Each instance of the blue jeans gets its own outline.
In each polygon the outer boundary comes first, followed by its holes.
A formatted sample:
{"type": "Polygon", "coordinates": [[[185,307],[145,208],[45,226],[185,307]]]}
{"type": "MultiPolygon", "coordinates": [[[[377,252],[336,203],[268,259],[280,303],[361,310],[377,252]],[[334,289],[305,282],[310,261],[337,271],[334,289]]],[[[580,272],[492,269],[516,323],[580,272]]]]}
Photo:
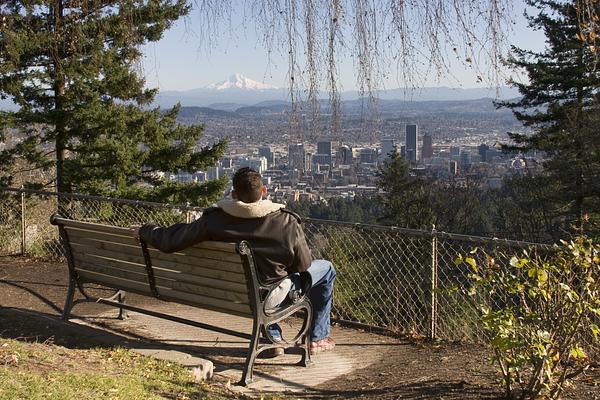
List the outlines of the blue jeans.
{"type": "MultiPolygon", "coordinates": [[[[313,260],[307,272],[308,272],[311,278],[311,286],[307,294],[313,306],[313,316],[310,331],[310,337],[311,341],[318,341],[327,338],[330,333],[330,317],[332,305],[333,286],[336,276],[336,272],[331,262],[324,260],[313,260]]],[[[290,274],[292,285],[290,292],[295,291],[302,291],[302,285],[299,273],[290,274]]],[[[267,327],[268,333],[276,340],[281,339],[281,329],[278,324],[274,324],[267,327]]]]}

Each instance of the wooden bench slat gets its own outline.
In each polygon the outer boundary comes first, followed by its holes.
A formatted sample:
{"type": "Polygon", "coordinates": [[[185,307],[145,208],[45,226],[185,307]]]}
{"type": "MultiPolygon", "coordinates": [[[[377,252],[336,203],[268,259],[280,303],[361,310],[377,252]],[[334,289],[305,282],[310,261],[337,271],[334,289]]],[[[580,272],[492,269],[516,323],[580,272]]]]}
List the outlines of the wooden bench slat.
{"type": "MultiPolygon", "coordinates": [[[[159,294],[162,294],[162,289],[167,288],[175,291],[206,296],[218,300],[222,300],[229,301],[241,304],[248,304],[248,295],[214,288],[205,286],[181,282],[170,279],[156,277],[156,284],[159,289],[159,294]]],[[[89,262],[83,261],[76,267],[76,271],[81,272],[85,272],[89,271],[104,275],[111,276],[145,284],[147,284],[147,275],[108,267],[104,265],[93,262],[89,262]]]]}
{"type": "Polygon", "coordinates": [[[80,251],[76,249],[73,253],[75,264],[76,266],[88,263],[92,263],[100,266],[104,265],[110,268],[139,273],[147,275],[146,269],[145,265],[124,261],[123,260],[80,251]]]}
{"type": "Polygon", "coordinates": [[[99,245],[100,242],[88,242],[84,240],[76,240],[74,239],[70,241],[71,249],[74,254],[89,254],[111,258],[117,258],[120,260],[138,264],[145,265],[145,261],[141,249],[139,249],[139,254],[134,254],[133,252],[127,253],[122,253],[114,250],[109,247],[99,245]]]}
{"type": "Polygon", "coordinates": [[[159,287],[159,291],[161,294],[161,298],[167,301],[173,301],[186,304],[228,313],[233,313],[237,315],[252,317],[252,310],[248,304],[240,304],[228,301],[219,300],[204,296],[196,295],[167,288],[159,287]]]}
{"type": "Polygon", "coordinates": [[[211,278],[220,278],[229,280],[233,282],[245,282],[246,278],[243,267],[241,263],[235,264],[213,260],[205,259],[185,258],[180,255],[163,253],[157,254],[151,251],[150,256],[152,260],[152,265],[156,267],[178,271],[186,272],[195,275],[207,276],[211,278]]]}
{"type": "MultiPolygon", "coordinates": [[[[68,234],[78,237],[85,237],[104,241],[127,244],[131,244],[132,246],[139,247],[138,242],[133,238],[127,229],[124,233],[120,227],[118,232],[109,232],[95,231],[90,229],[85,229],[81,227],[65,227],[68,234]]],[[[209,251],[214,251],[231,253],[237,255],[236,247],[236,243],[229,243],[208,241],[198,243],[186,250],[195,249],[209,251]]],[[[97,226],[97,224],[89,224],[93,227],[97,226]]]]}
{"type": "Polygon", "coordinates": [[[164,278],[155,277],[157,287],[166,287],[178,292],[183,292],[191,294],[197,294],[209,297],[216,300],[223,300],[233,302],[240,304],[247,304],[249,303],[247,294],[242,294],[218,289],[211,287],[176,281],[164,278]]]}
{"type": "Polygon", "coordinates": [[[240,264],[240,256],[236,253],[225,253],[214,250],[192,247],[183,250],[175,253],[164,253],[157,249],[151,246],[148,246],[149,250],[152,250],[158,252],[158,254],[171,254],[185,257],[191,259],[195,258],[202,259],[211,259],[219,261],[228,262],[234,264],[240,264]]]}
{"type": "Polygon", "coordinates": [[[109,276],[113,276],[117,278],[127,279],[128,280],[144,284],[148,284],[147,274],[140,274],[135,272],[112,268],[102,265],[90,262],[79,262],[78,266],[75,267],[76,271],[90,271],[109,276]]]}
{"type": "MultiPolygon", "coordinates": [[[[153,248],[148,248],[153,264],[165,266],[158,261],[165,261],[180,265],[187,265],[191,266],[204,265],[213,269],[236,273],[243,274],[243,268],[239,254],[230,253],[224,254],[230,260],[219,259],[214,251],[203,250],[189,255],[182,253],[165,253],[153,248]],[[202,258],[202,254],[208,254],[210,258],[202,258]]],[[[133,238],[122,238],[131,241],[131,243],[125,242],[99,240],[86,237],[83,231],[77,231],[71,230],[69,233],[69,240],[71,244],[85,246],[91,249],[98,249],[117,253],[119,258],[122,258],[127,261],[145,264],[141,248],[133,238]],[[134,254],[142,257],[140,262],[137,256],[133,259],[126,258],[134,254]]]]}
{"type": "Polygon", "coordinates": [[[148,296],[152,296],[150,288],[148,284],[143,284],[139,282],[133,281],[127,279],[119,278],[87,270],[77,270],[78,276],[82,282],[94,283],[104,285],[113,288],[141,294],[148,296]]]}
{"type": "Polygon", "coordinates": [[[65,228],[70,240],[80,238],[84,238],[92,240],[96,240],[104,242],[115,243],[132,247],[140,248],[140,246],[136,239],[129,235],[121,235],[109,233],[101,232],[97,232],[75,228],[65,228]]]}
{"type": "MultiPolygon", "coordinates": [[[[219,270],[218,268],[223,264],[214,260],[205,260],[200,266],[183,264],[177,263],[176,260],[170,261],[155,256],[152,261],[153,267],[175,272],[176,273],[180,271],[187,274],[241,284],[245,286],[246,278],[242,270],[238,273],[219,270]]],[[[139,255],[118,252],[111,250],[107,250],[105,246],[100,246],[95,243],[89,243],[84,240],[77,240],[71,241],[71,248],[74,254],[92,255],[97,257],[114,258],[118,257],[120,260],[145,266],[145,261],[140,249],[138,249],[139,255]]],[[[170,254],[163,253],[166,256],[170,254]]],[[[169,257],[163,257],[168,259],[169,257]]]]}
{"type": "MultiPolygon", "coordinates": [[[[133,248],[139,249],[140,246],[134,238],[130,236],[116,235],[107,233],[86,231],[79,229],[67,229],[67,233],[71,242],[77,242],[89,244],[93,243],[97,243],[100,248],[114,248],[121,252],[127,254],[126,250],[129,251],[133,248]]],[[[148,249],[154,257],[166,254],[172,254],[176,256],[182,255],[191,259],[195,258],[208,259],[219,261],[226,261],[235,264],[240,264],[240,256],[236,253],[225,253],[215,250],[198,246],[191,247],[176,253],[164,253],[149,245],[148,249]]]]}
{"type": "MultiPolygon", "coordinates": [[[[153,268],[154,275],[156,278],[156,284],[194,293],[198,292],[213,297],[227,299],[234,301],[242,301],[247,300],[248,296],[247,286],[242,284],[196,276],[157,268],[153,268]]],[[[148,283],[146,267],[143,265],[125,262],[120,260],[85,253],[75,252],[74,257],[75,265],[77,269],[86,269],[144,283],[148,283]]]]}
{"type": "MultiPolygon", "coordinates": [[[[236,280],[232,282],[219,276],[225,274],[219,271],[213,271],[202,268],[193,268],[200,273],[190,274],[174,270],[159,268],[154,264],[154,276],[157,278],[161,277],[176,280],[185,283],[196,283],[203,284],[207,286],[225,290],[229,290],[238,293],[248,293],[247,285],[236,280]],[[214,272],[216,276],[215,278],[207,276],[207,273],[214,272]]],[[[231,278],[230,276],[226,275],[225,278],[231,278]]]]}
{"type": "MultiPolygon", "coordinates": [[[[117,247],[122,246],[129,248],[133,247],[140,248],[136,240],[130,235],[119,235],[99,232],[95,232],[72,228],[66,228],[71,241],[81,239],[87,241],[97,241],[100,243],[107,243],[106,246],[112,246],[113,245],[117,247]]],[[[212,259],[220,261],[225,261],[233,263],[240,263],[240,256],[234,251],[223,252],[219,250],[203,247],[200,243],[176,253],[169,253],[176,255],[183,255],[191,258],[193,257],[205,259],[212,259]]],[[[149,245],[149,250],[154,251],[158,254],[168,254],[163,253],[149,245]]],[[[204,242],[209,244],[215,242],[204,242]]]]}
{"type": "Polygon", "coordinates": [[[128,228],[114,226],[95,223],[60,218],[60,225],[64,226],[67,229],[72,228],[76,228],[80,229],[93,231],[98,232],[110,233],[120,235],[130,235],[130,232],[128,228]]]}
{"type": "Polygon", "coordinates": [[[237,260],[233,262],[210,258],[204,258],[186,255],[179,253],[164,253],[152,248],[153,249],[149,249],[153,265],[167,265],[159,262],[164,261],[176,265],[185,265],[193,267],[198,266],[205,266],[215,270],[220,270],[226,272],[230,272],[240,274],[244,274],[244,270],[239,255],[236,254],[237,260]]]}
{"type": "MultiPolygon", "coordinates": [[[[161,286],[157,286],[159,292],[162,300],[180,302],[183,300],[186,304],[233,313],[244,316],[252,316],[250,305],[239,302],[233,302],[180,291],[172,288],[161,286]]],[[[116,289],[120,289],[141,294],[152,296],[148,285],[126,279],[119,278],[88,270],[77,270],[78,275],[83,282],[94,283],[109,286],[116,289]]]]}

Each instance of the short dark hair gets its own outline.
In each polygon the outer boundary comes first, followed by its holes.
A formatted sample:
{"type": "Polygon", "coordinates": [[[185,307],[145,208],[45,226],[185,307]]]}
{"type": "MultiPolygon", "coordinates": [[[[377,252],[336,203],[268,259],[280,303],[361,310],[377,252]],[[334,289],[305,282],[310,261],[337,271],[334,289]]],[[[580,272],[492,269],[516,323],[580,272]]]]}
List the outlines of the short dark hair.
{"type": "Polygon", "coordinates": [[[252,203],[261,199],[262,195],[262,177],[259,172],[247,167],[244,167],[237,170],[234,175],[232,180],[233,182],[233,188],[237,195],[237,199],[245,203],[252,203]]]}

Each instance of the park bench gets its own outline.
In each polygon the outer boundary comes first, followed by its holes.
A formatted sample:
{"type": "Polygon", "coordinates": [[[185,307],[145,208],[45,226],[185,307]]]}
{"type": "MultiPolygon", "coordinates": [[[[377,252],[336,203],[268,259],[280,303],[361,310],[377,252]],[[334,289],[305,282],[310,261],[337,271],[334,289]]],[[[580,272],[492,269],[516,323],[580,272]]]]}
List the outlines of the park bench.
{"type": "Polygon", "coordinates": [[[55,214],[51,218],[51,224],[57,225],[66,254],[69,271],[69,285],[62,317],[67,320],[74,305],[83,302],[96,302],[119,307],[119,318],[125,317],[124,310],[129,310],[190,325],[249,340],[249,347],[240,384],[245,386],[252,381],[255,358],[263,351],[276,347],[295,347],[300,349],[302,356],[299,365],[307,366],[310,362],[308,330],[311,322],[312,310],[310,302],[306,296],[291,304],[285,304],[273,311],[266,312],[264,301],[268,294],[278,283],[268,286],[260,284],[250,245],[245,240],[239,243],[203,242],[176,253],[164,253],[132,237],[129,228],[119,227],[67,219],[55,214]],[[166,301],[178,303],[253,319],[252,334],[230,330],[225,327],[190,320],[126,304],[125,299],[126,292],[149,296],[166,301]],[[275,344],[267,332],[266,326],[287,318],[299,311],[303,311],[302,325],[294,339],[281,343],[275,344]],[[117,291],[111,298],[98,298],[90,295],[84,288],[84,284],[98,284],[117,291]],[[82,299],[73,300],[76,288],[83,295],[82,299]]]}

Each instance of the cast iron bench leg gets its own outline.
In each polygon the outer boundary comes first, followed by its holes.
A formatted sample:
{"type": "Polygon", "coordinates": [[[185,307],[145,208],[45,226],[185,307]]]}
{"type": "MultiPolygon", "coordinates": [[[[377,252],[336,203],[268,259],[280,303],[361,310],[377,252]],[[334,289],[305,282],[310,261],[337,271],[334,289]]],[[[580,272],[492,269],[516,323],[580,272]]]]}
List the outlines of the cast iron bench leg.
{"type": "Polygon", "coordinates": [[[75,279],[71,278],[69,280],[69,285],[66,299],[65,304],[63,310],[62,319],[66,321],[70,318],[69,317],[71,310],[73,306],[73,301],[76,284],[76,283],[75,279]]]}
{"type": "Polygon", "coordinates": [[[260,336],[261,328],[263,328],[259,322],[255,320],[253,326],[253,330],[250,345],[249,351],[247,356],[241,380],[238,385],[245,386],[253,382],[253,366],[256,358],[258,354],[258,348],[260,340],[260,336]]]}
{"type": "MultiPolygon", "coordinates": [[[[120,289],[117,293],[117,299],[120,304],[124,304],[125,302],[126,296],[126,292],[121,290],[120,289]]],[[[121,320],[128,318],[128,314],[126,310],[121,307],[119,307],[119,312],[118,319],[121,320]]]]}

